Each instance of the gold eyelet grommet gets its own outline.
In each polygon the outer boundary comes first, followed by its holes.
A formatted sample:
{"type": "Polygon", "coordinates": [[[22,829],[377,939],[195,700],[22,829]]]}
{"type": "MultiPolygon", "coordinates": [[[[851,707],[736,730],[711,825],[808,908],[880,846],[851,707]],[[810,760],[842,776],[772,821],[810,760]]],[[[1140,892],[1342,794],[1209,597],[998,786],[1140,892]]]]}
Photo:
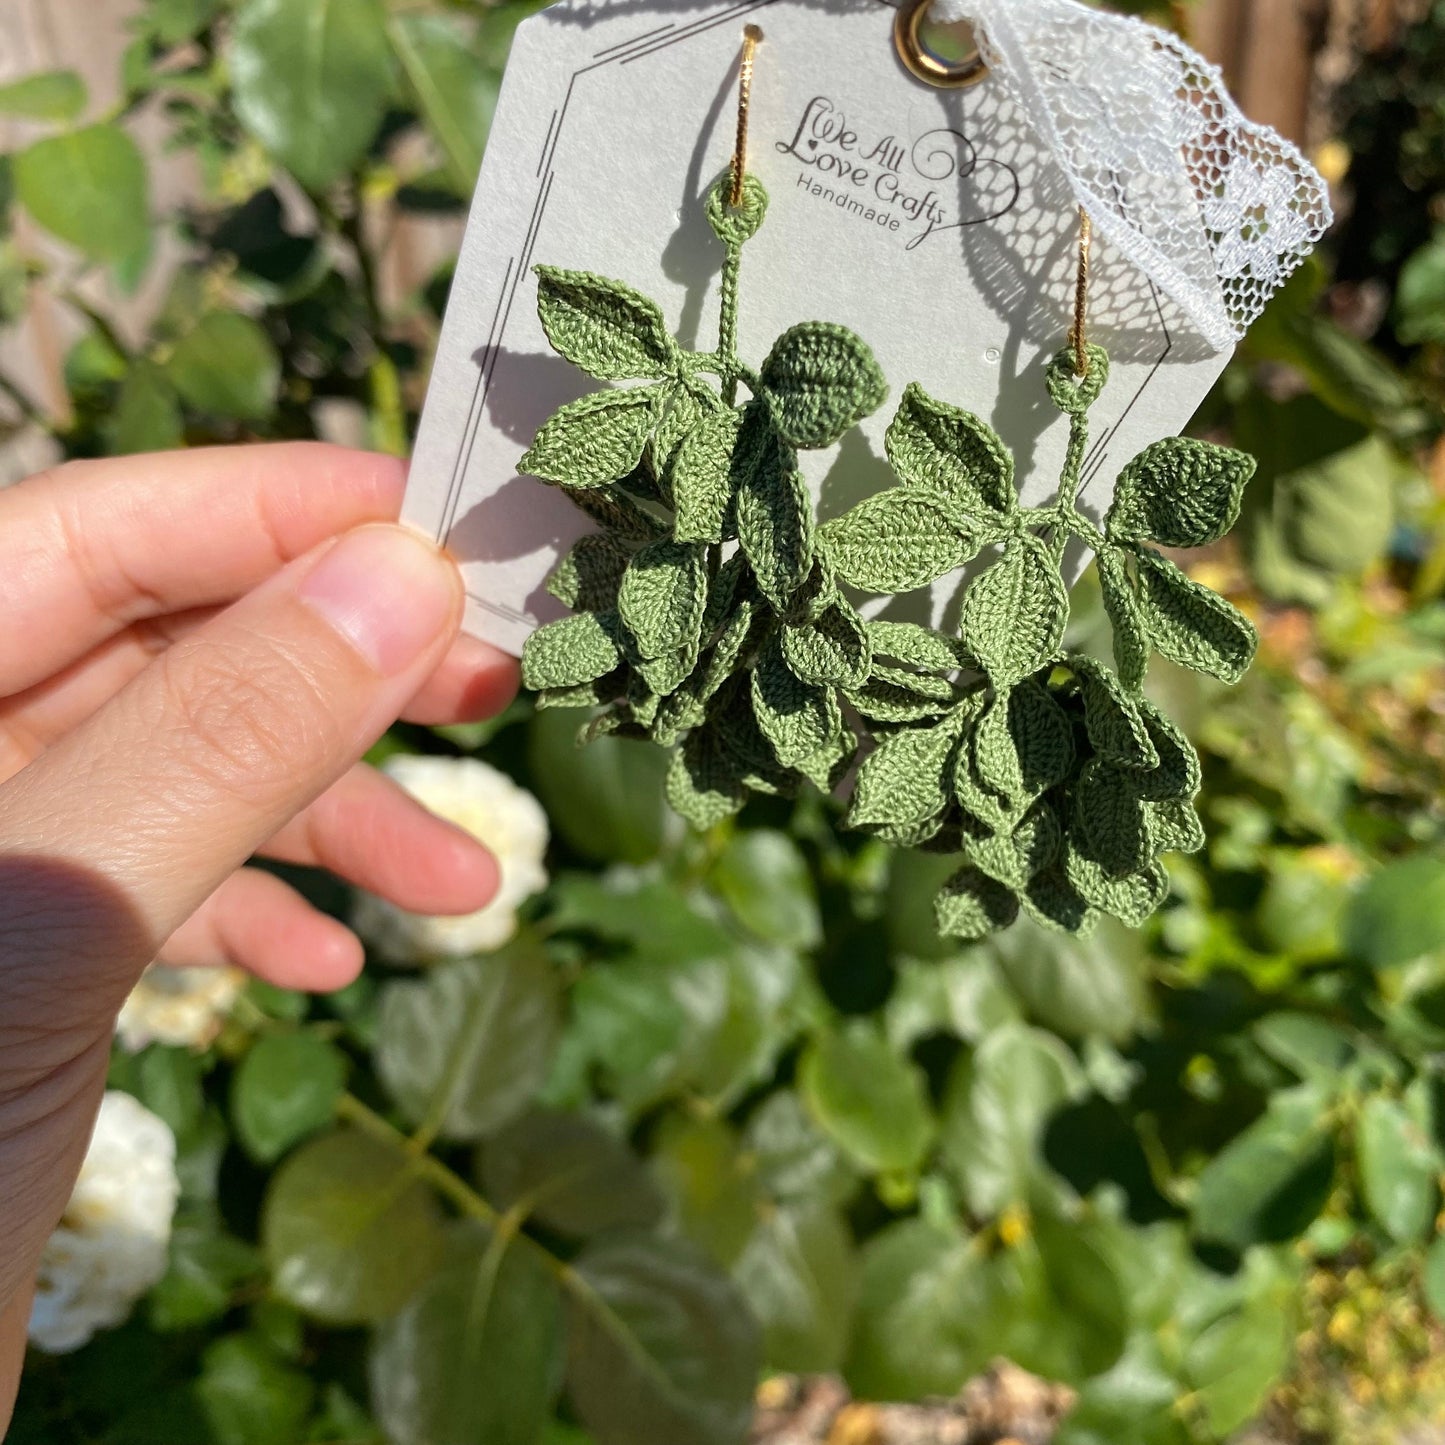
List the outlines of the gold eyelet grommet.
{"type": "Polygon", "coordinates": [[[958,61],[944,60],[929,50],[923,42],[921,34],[932,0],[903,0],[897,9],[894,26],[895,47],[905,67],[919,80],[937,88],[964,88],[978,84],[989,75],[989,66],[976,48],[970,56],[958,61]]]}

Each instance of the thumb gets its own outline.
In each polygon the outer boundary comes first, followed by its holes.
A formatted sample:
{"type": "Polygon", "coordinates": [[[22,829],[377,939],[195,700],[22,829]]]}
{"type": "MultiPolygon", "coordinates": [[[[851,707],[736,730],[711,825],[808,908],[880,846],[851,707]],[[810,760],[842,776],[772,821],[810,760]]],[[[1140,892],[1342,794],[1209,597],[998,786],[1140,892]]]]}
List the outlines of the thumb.
{"type": "Polygon", "coordinates": [[[25,919],[31,939],[45,939],[43,986],[0,929],[0,1016],[5,1010],[6,975],[32,973],[31,997],[67,998],[83,1015],[111,1018],[139,971],[182,922],[285,822],[330,787],[385,730],[440,662],[459,628],[464,596],[458,571],[429,542],[397,526],[361,527],[293,564],[163,655],[95,716],[0,789],[0,856],[25,865],[25,879],[0,877],[0,918],[16,885],[24,895],[9,917],[25,919]],[[91,892],[110,898],[107,907],[74,909],[75,896],[91,892]],[[108,915],[102,934],[83,920],[108,915]]]}

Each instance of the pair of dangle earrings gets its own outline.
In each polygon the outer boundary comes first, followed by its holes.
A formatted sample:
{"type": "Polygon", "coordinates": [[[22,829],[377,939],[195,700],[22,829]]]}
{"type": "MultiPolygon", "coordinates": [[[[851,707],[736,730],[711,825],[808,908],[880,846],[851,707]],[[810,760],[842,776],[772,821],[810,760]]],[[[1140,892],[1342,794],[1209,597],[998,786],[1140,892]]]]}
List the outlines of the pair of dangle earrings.
{"type": "Polygon", "coordinates": [[[519,470],[565,491],[596,525],[557,566],[547,586],[571,614],[538,630],[524,647],[523,676],[539,707],[591,708],[581,741],[613,733],[673,750],[667,788],[671,805],[699,829],[723,824],[755,793],[792,795],[808,784],[849,796],[842,824],[895,845],[954,855],[958,863],[935,902],[940,932],[964,940],[982,939],[1026,914],[1048,928],[1084,935],[1105,915],[1140,926],[1169,893],[1163,855],[1200,849],[1199,759],[1182,732],[1143,691],[1153,654],[1231,683],[1245,672],[1258,642],[1250,621],[1157,550],[1208,546],[1235,524],[1253,459],[1202,441],[1174,437],[1153,444],[1123,468],[1101,527],[1079,508],[1090,409],[1108,383],[1109,356],[1086,335],[1091,225],[1083,213],[1072,329],[1045,372],[1048,394],[1070,428],[1056,499],[1040,508],[1020,505],[1011,451],[981,418],[908,384],[886,434],[886,455],[897,482],[820,526],[799,467],[799,450],[829,448],[885,403],[889,387],[867,344],[843,324],[804,321],[787,330],[756,369],[737,352],[743,250],[765,221],[769,194],[747,167],[748,124],[758,31],[748,27],[740,69],[737,142],[731,166],[706,197],[707,218],[722,250],[719,345],[706,353],[680,347],[655,303],[623,283],[586,272],[537,267],[540,319],[553,349],[606,387],[562,408],[542,427],[519,470]],[[1064,551],[1075,538],[1093,550],[1113,635],[1112,661],[1070,649],[1064,551]],[[963,575],[957,633],[875,617],[883,600],[963,575]]]}

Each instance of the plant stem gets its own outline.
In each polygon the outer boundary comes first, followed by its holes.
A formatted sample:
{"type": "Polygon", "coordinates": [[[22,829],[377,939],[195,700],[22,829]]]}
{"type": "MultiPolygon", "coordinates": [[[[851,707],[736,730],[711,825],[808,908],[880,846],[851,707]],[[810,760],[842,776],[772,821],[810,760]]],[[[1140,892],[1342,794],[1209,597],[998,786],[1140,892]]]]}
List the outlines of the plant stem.
{"type": "Polygon", "coordinates": [[[742,366],[738,351],[738,322],[741,258],[741,244],[731,243],[726,245],[726,254],[721,277],[719,364],[724,398],[729,406],[735,405],[742,366]]]}

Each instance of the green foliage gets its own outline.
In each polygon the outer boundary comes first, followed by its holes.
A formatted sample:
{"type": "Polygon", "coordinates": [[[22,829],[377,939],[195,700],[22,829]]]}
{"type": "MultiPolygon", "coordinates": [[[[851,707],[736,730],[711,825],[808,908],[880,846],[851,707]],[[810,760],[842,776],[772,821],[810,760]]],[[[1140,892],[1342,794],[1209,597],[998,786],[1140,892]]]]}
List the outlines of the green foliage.
{"type": "MultiPolygon", "coordinates": [[[[20,1445],[295,1445],[310,1440],[518,1445],[742,1445],[760,1371],[839,1369],[863,1398],[949,1395],[1001,1353],[1078,1387],[1060,1445],[1218,1445],[1267,1410],[1330,1444],[1364,1441],[1357,1402],[1337,1429],[1319,1404],[1362,1382],[1402,1413],[1427,1393],[1445,1307],[1440,1056],[1445,1045],[1440,726],[1445,665],[1445,512],[1426,483],[1441,422],[1440,244],[1422,198],[1441,191],[1438,22],[1360,80],[1394,107],[1348,121],[1364,200],[1341,240],[1341,274],[1391,291],[1386,324],[1371,341],[1325,262],[1307,268],[1255,330],[1199,422],[1208,441],[1150,449],[1127,469],[1061,638],[1051,531],[1019,507],[1013,456],[977,417],[908,386],[887,436],[895,487],[816,527],[797,463],[882,402],[880,377],[847,331],[795,328],[732,397],[678,346],[652,302],[578,272],[542,272],[543,322],[557,351],[615,389],[573,411],[538,459],[603,528],[560,567],[552,590],[577,615],[528,656],[545,691],[483,734],[399,732],[391,746],[481,753],[541,796],[553,825],[552,882],[507,951],[403,974],[378,964],[335,1001],[255,989],[211,1049],[117,1053],[110,1076],[175,1128],[182,1193],[167,1274],[130,1322],[60,1364],[32,1356],[11,1438],[20,1445]],[[851,585],[893,594],[974,559],[961,637],[859,614],[851,585]],[[849,834],[827,795],[862,721],[879,745],[860,766],[849,834]],[[581,750],[573,739],[600,706],[620,725],[581,750]],[[1400,1321],[1388,1341],[1352,1326],[1372,1310],[1400,1321]],[[956,676],[983,660],[989,689],[961,697],[956,676]],[[1218,541],[1238,513],[1242,550],[1218,541]],[[675,759],[634,737],[671,737],[675,759]],[[681,829],[668,800],[709,832],[681,829]]],[[[47,275],[10,223],[20,211],[128,289],[143,279],[156,221],[180,227],[192,258],[143,336],[79,308],[63,419],[22,398],[72,457],[314,433],[336,405],[363,416],[374,442],[401,450],[416,414],[443,281],[396,305],[383,299],[367,206],[460,213],[471,187],[512,31],[533,4],[147,0],[125,68],[125,115],[94,116],[72,77],[37,76],[0,89],[0,112],[27,117],[26,147],[0,164],[0,317],[18,317],[47,275]],[[182,212],[159,218],[127,115],[145,104],[203,178],[182,212]]],[[[761,221],[754,195],[723,241],[761,221]]]]}

